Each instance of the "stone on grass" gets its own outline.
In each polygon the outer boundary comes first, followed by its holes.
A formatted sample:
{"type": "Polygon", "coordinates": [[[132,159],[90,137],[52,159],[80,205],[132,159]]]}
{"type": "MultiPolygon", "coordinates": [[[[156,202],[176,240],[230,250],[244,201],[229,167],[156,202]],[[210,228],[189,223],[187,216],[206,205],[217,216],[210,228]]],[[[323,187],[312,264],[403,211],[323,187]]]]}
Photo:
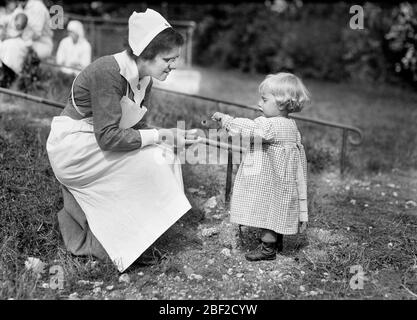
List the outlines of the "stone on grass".
{"type": "Polygon", "coordinates": [[[217,205],[217,201],[215,196],[214,196],[210,198],[203,204],[203,208],[208,209],[214,209],[217,205]]]}
{"type": "Polygon", "coordinates": [[[203,237],[209,237],[211,236],[219,233],[219,231],[216,227],[212,227],[210,228],[206,228],[202,230],[202,233],[201,231],[203,237]]]}
{"type": "Polygon", "coordinates": [[[26,261],[25,262],[25,266],[26,270],[29,270],[39,275],[44,273],[45,271],[46,263],[42,262],[40,259],[32,257],[28,257],[26,261]]]}
{"type": "Polygon", "coordinates": [[[190,193],[196,193],[200,190],[199,189],[190,187],[191,188],[187,188],[187,191],[190,193]]]}
{"type": "Polygon", "coordinates": [[[187,266],[184,266],[184,272],[188,278],[189,277],[194,273],[194,270],[191,268],[187,266]]]}
{"type": "Polygon", "coordinates": [[[227,257],[231,257],[231,253],[230,249],[226,248],[225,248],[221,250],[221,254],[222,254],[227,257]]]}
{"type": "Polygon", "coordinates": [[[189,278],[191,279],[202,280],[203,278],[203,276],[196,274],[191,274],[189,278]]]}
{"type": "Polygon", "coordinates": [[[414,201],[410,200],[406,202],[405,205],[406,209],[413,208],[413,207],[417,207],[417,203],[414,201]]]}
{"type": "Polygon", "coordinates": [[[77,292],[73,292],[75,293],[71,293],[68,297],[69,300],[79,300],[79,296],[77,292]]]}
{"type": "Polygon", "coordinates": [[[96,287],[93,289],[93,293],[96,294],[97,294],[101,292],[101,287],[96,287]]]}
{"type": "Polygon", "coordinates": [[[126,284],[130,283],[130,276],[127,274],[122,274],[119,278],[119,282],[126,283],[126,284]]]}

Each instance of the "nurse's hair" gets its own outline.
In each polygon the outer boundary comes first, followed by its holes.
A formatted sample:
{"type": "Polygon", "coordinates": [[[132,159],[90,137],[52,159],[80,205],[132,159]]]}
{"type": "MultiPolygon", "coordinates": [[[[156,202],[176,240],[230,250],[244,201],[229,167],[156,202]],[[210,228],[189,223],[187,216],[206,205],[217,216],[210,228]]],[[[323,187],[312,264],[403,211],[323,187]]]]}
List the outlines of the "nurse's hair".
{"type": "Polygon", "coordinates": [[[294,74],[281,72],[281,73],[274,74],[268,75],[260,85],[259,90],[260,93],[268,93],[272,94],[275,98],[277,105],[284,105],[288,113],[296,112],[300,112],[303,108],[306,102],[310,101],[310,94],[309,92],[301,80],[296,76],[294,74]]]}
{"type": "Polygon", "coordinates": [[[167,52],[177,47],[181,47],[184,43],[184,38],[179,32],[174,29],[170,27],[165,29],[158,34],[145,48],[142,53],[138,57],[134,54],[132,49],[128,43],[128,41],[126,41],[125,47],[127,51],[128,55],[136,61],[137,59],[150,60],[154,59],[158,54],[167,52]]]}

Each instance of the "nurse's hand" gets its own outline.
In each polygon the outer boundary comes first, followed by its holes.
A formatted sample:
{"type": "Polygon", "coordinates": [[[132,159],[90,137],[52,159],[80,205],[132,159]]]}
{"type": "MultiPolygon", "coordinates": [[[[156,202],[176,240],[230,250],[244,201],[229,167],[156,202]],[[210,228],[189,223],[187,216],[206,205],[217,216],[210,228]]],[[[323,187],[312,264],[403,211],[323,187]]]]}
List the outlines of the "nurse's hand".
{"type": "Polygon", "coordinates": [[[174,146],[178,149],[182,149],[186,145],[192,144],[198,142],[199,140],[197,136],[197,129],[187,130],[176,128],[169,129],[159,129],[159,142],[165,143],[174,146]]]}

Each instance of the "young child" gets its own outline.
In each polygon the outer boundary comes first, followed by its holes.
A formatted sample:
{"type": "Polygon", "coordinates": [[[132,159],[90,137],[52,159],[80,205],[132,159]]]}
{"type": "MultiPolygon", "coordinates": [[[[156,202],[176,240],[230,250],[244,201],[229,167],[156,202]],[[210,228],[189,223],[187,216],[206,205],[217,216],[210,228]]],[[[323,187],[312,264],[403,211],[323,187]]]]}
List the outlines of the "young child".
{"type": "Polygon", "coordinates": [[[231,135],[239,134],[243,137],[250,137],[254,142],[244,156],[235,179],[231,205],[231,222],[254,227],[262,229],[261,245],[256,249],[246,254],[246,259],[250,261],[267,260],[274,260],[277,252],[283,251],[283,235],[295,234],[304,232],[308,222],[307,201],[307,170],[305,153],[301,141],[301,137],[294,120],[289,118],[287,114],[301,111],[305,102],[309,100],[309,95],[308,91],[300,79],[291,73],[279,73],[267,76],[259,87],[260,96],[259,108],[264,115],[253,120],[242,118],[235,118],[217,111],[213,116],[213,120],[221,121],[222,126],[231,135]],[[256,141],[261,141],[256,147],[256,141]]]}

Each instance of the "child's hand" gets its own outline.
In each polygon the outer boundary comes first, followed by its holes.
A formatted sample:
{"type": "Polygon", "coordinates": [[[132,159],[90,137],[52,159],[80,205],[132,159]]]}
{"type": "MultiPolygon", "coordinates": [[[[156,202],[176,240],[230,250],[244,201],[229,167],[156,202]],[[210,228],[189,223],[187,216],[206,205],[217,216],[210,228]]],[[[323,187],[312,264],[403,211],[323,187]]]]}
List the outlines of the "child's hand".
{"type": "Polygon", "coordinates": [[[303,222],[299,222],[299,227],[298,229],[300,230],[298,230],[300,234],[304,233],[306,230],[308,223],[305,221],[301,221],[303,222]]]}
{"type": "Polygon", "coordinates": [[[212,119],[216,121],[220,121],[221,122],[223,118],[226,115],[220,112],[215,112],[212,117],[212,119]]]}

